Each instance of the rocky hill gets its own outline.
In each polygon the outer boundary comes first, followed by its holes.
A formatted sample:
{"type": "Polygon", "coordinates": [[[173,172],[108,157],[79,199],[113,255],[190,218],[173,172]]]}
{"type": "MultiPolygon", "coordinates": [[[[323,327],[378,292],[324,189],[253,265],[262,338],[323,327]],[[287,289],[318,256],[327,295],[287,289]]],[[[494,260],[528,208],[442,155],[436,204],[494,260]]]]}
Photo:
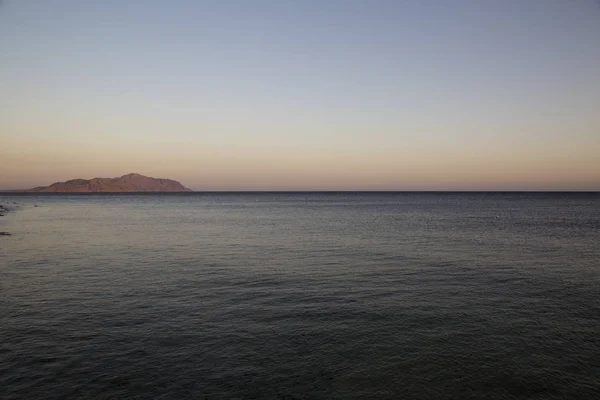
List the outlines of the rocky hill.
{"type": "Polygon", "coordinates": [[[57,182],[47,186],[38,187],[26,190],[30,192],[190,192],[191,190],[185,187],[180,183],[170,179],[164,179],[148,177],[135,173],[132,173],[115,178],[74,179],[63,182],[57,182]]]}

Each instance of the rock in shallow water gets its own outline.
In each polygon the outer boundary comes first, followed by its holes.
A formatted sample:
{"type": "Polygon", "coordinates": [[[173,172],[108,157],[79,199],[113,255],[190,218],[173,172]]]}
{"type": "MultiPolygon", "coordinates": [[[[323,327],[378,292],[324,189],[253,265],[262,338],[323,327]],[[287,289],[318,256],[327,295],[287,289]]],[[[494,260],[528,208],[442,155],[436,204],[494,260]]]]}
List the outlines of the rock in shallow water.
{"type": "Polygon", "coordinates": [[[0,232],[0,236],[11,236],[12,234],[8,232],[0,232]]]}

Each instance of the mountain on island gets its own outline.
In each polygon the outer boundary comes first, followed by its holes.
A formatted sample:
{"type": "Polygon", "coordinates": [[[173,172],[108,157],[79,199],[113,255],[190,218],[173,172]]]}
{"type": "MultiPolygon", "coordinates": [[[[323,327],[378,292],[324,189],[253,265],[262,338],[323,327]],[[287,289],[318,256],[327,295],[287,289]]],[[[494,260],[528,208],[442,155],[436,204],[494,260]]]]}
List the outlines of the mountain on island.
{"type": "Polygon", "coordinates": [[[32,192],[53,192],[57,193],[68,192],[172,192],[191,192],[191,190],[185,187],[180,183],[174,180],[148,177],[135,173],[131,173],[115,178],[74,179],[63,182],[57,182],[47,186],[36,187],[25,191],[32,192]]]}

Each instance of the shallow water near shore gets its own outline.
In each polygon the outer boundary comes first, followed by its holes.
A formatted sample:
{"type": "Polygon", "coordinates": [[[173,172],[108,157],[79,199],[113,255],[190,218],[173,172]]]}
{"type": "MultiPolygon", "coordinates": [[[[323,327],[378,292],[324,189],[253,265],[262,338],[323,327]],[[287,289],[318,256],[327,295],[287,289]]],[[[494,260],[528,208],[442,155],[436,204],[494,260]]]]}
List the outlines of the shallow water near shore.
{"type": "Polygon", "coordinates": [[[108,398],[233,398],[340,399],[387,398],[447,399],[543,399],[598,398],[600,386],[600,194],[573,193],[271,193],[191,194],[167,195],[0,195],[0,204],[17,203],[0,221],[0,230],[13,234],[0,238],[0,397],[8,399],[108,398]]]}

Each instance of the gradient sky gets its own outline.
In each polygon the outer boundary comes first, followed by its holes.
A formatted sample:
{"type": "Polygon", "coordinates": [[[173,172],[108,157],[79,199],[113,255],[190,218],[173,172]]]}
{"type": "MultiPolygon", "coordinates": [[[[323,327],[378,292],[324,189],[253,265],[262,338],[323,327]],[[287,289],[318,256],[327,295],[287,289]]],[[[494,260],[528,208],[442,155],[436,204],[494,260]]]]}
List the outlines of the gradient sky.
{"type": "Polygon", "coordinates": [[[488,0],[240,1],[4,0],[0,6],[0,189],[23,188],[76,178],[110,177],[132,172],[175,179],[196,190],[600,190],[600,6],[597,0],[488,0]]]}

